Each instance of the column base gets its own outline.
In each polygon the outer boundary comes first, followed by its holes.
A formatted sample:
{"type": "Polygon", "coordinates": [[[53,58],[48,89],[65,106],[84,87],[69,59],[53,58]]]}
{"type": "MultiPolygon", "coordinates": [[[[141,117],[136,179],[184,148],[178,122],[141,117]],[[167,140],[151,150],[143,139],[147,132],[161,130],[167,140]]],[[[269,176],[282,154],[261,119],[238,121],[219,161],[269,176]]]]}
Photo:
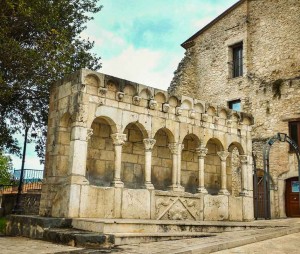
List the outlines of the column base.
{"type": "Polygon", "coordinates": [[[124,187],[124,183],[119,179],[115,179],[111,182],[111,186],[114,187],[119,188],[123,188],[124,187]]]}
{"type": "Polygon", "coordinates": [[[146,189],[152,190],[155,189],[153,184],[151,183],[146,183],[142,186],[146,189]]]}
{"type": "Polygon", "coordinates": [[[228,195],[229,197],[230,194],[227,189],[221,189],[220,191],[219,189],[218,195],[228,195]]]}
{"type": "Polygon", "coordinates": [[[184,192],[184,190],[185,190],[183,186],[179,185],[174,185],[176,184],[169,186],[168,190],[169,189],[171,191],[180,192],[184,192]]]}
{"type": "Polygon", "coordinates": [[[244,190],[240,192],[239,195],[240,196],[249,196],[249,195],[248,191],[244,190]]]}
{"type": "Polygon", "coordinates": [[[207,194],[208,192],[205,187],[200,187],[198,188],[197,189],[197,193],[202,193],[207,194]]]}

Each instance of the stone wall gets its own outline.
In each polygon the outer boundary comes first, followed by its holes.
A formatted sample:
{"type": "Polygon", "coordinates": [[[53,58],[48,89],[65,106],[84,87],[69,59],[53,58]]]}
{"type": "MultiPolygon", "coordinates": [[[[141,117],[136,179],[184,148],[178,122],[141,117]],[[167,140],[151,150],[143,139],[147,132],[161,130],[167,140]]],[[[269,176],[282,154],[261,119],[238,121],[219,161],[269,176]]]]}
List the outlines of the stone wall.
{"type": "MultiPolygon", "coordinates": [[[[215,103],[227,105],[230,100],[241,99],[242,111],[253,114],[255,121],[252,134],[253,142],[253,149],[257,157],[257,167],[262,169],[262,149],[267,139],[279,132],[288,133],[288,121],[300,119],[299,109],[300,103],[300,57],[299,53],[300,43],[300,2],[295,0],[280,1],[276,0],[245,0],[239,4],[206,29],[186,45],[186,55],[183,61],[179,65],[169,89],[172,94],[179,95],[191,95],[197,90],[197,99],[208,100],[215,103]],[[243,77],[231,78],[232,64],[231,46],[239,42],[243,42],[243,77]],[[195,75],[188,75],[193,68],[195,75]],[[194,84],[198,84],[196,90],[194,84]]],[[[295,158],[293,153],[289,153],[289,146],[283,142],[272,147],[270,158],[271,173],[276,186],[278,177],[289,171],[293,171],[295,158]]],[[[285,205],[281,197],[277,202],[273,202],[272,213],[277,217],[285,217],[284,213],[279,213],[279,207],[285,205]]]]}
{"type": "Polygon", "coordinates": [[[171,96],[167,92],[88,70],[82,70],[54,84],[51,91],[49,119],[49,127],[46,156],[46,178],[43,185],[40,209],[40,216],[69,217],[143,219],[154,219],[223,220],[253,220],[252,207],[248,201],[252,200],[251,169],[251,133],[252,117],[248,114],[234,111],[225,107],[184,96],[171,96]],[[231,161],[232,147],[237,147],[239,152],[237,158],[244,161],[242,173],[240,179],[242,186],[238,195],[233,193],[232,182],[232,165],[231,161]],[[240,214],[230,217],[232,210],[242,210],[240,214]],[[222,206],[211,215],[211,210],[222,206]],[[236,204],[229,208],[229,202],[236,204]],[[250,209],[244,210],[247,205],[250,209]]]}

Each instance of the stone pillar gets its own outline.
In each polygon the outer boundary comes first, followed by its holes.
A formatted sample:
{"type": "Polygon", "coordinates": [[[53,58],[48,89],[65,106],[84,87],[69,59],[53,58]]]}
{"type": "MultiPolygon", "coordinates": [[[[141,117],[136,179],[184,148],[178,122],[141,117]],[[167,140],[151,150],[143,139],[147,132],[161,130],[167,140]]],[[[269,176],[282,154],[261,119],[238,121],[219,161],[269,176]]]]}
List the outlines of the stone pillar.
{"type": "Polygon", "coordinates": [[[173,191],[184,191],[184,189],[180,184],[180,182],[181,172],[177,172],[181,170],[181,153],[183,146],[182,144],[174,143],[170,143],[169,146],[170,151],[171,149],[172,157],[172,183],[170,187],[169,185],[169,189],[173,191]]]}
{"type": "Polygon", "coordinates": [[[204,182],[204,159],[208,151],[208,149],[203,146],[200,146],[200,147],[196,149],[196,151],[198,155],[198,169],[199,169],[198,173],[198,177],[199,181],[197,191],[199,193],[208,193],[205,187],[204,182]]]}
{"type": "Polygon", "coordinates": [[[117,133],[113,134],[112,133],[111,137],[113,140],[114,147],[115,153],[115,161],[114,178],[110,186],[122,188],[124,187],[124,183],[121,180],[121,165],[122,159],[121,161],[122,153],[122,145],[125,143],[126,139],[126,134],[117,133]]]}
{"type": "Polygon", "coordinates": [[[152,150],[156,142],[156,140],[154,139],[143,139],[143,142],[145,146],[145,180],[144,187],[147,189],[154,189],[154,187],[152,183],[151,182],[151,170],[152,154],[152,150]]]}
{"type": "Polygon", "coordinates": [[[229,154],[229,152],[225,151],[219,151],[221,152],[217,152],[217,153],[221,160],[221,188],[218,193],[220,195],[230,195],[230,194],[227,189],[227,183],[226,166],[226,160],[229,154]]]}
{"type": "Polygon", "coordinates": [[[177,160],[178,154],[178,148],[176,143],[170,143],[169,146],[168,146],[171,152],[172,156],[172,183],[169,187],[170,190],[174,190],[176,189],[177,175],[177,168],[178,158],[177,160]]]}
{"type": "Polygon", "coordinates": [[[241,196],[247,196],[248,192],[247,184],[248,182],[247,171],[248,159],[246,155],[240,155],[239,157],[240,159],[242,175],[241,187],[242,189],[240,195],[241,196]]]}
{"type": "Polygon", "coordinates": [[[84,127],[78,126],[74,126],[71,131],[70,150],[69,161],[69,165],[68,174],[74,176],[84,176],[85,181],[86,168],[87,150],[87,129],[84,127]]]}
{"type": "Polygon", "coordinates": [[[177,191],[184,191],[184,187],[182,186],[181,185],[181,165],[182,151],[184,148],[184,144],[180,143],[178,143],[178,154],[177,159],[178,157],[177,170],[177,191]]]}

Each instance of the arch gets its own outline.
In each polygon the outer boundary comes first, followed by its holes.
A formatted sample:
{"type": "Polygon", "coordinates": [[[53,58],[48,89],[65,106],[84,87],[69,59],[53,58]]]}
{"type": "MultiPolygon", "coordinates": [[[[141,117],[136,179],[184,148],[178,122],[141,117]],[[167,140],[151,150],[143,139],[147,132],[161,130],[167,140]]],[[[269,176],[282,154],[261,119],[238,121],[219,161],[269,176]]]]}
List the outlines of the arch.
{"type": "Polygon", "coordinates": [[[166,98],[165,94],[161,92],[157,92],[155,95],[154,99],[159,103],[161,103],[161,104],[166,102],[166,98]]]}
{"type": "Polygon", "coordinates": [[[224,151],[224,149],[222,143],[216,138],[212,138],[207,141],[206,146],[208,150],[204,163],[205,163],[204,169],[205,175],[205,186],[209,194],[213,194],[214,195],[218,194],[219,191],[221,187],[221,161],[218,152],[223,151],[224,151]]]}
{"type": "Polygon", "coordinates": [[[107,187],[109,186],[113,180],[114,168],[114,158],[115,158],[113,142],[111,138],[111,134],[115,133],[114,130],[116,128],[111,119],[107,117],[98,117],[94,119],[91,125],[92,133],[88,141],[87,150],[86,173],[86,177],[92,185],[107,187]]]}
{"type": "MultiPolygon", "coordinates": [[[[117,133],[118,131],[116,123],[111,118],[107,116],[99,115],[101,116],[98,116],[94,119],[92,123],[94,122],[101,121],[105,121],[105,123],[109,125],[112,131],[112,133],[117,133]]],[[[92,128],[91,126],[90,128],[92,128]]],[[[92,127],[92,124],[91,125],[92,127]]]]}
{"type": "Polygon", "coordinates": [[[100,80],[98,76],[94,74],[89,74],[85,76],[84,80],[85,84],[93,87],[99,87],[100,85],[100,80]]]}
{"type": "Polygon", "coordinates": [[[149,136],[147,131],[145,127],[140,122],[136,121],[128,123],[124,129],[123,133],[125,133],[126,128],[129,126],[133,125],[137,127],[138,129],[142,134],[143,139],[148,138],[149,136]]]}
{"type": "Polygon", "coordinates": [[[143,99],[149,100],[149,99],[153,97],[152,93],[151,93],[150,89],[146,88],[144,88],[139,94],[139,96],[143,99]]]}
{"type": "Polygon", "coordinates": [[[189,134],[184,137],[183,142],[184,147],[182,151],[181,162],[181,183],[183,187],[184,187],[186,192],[195,193],[197,192],[197,189],[199,185],[198,173],[199,169],[198,160],[198,156],[196,150],[200,145],[200,141],[198,137],[193,134],[189,134]]]}
{"type": "Polygon", "coordinates": [[[241,144],[237,142],[233,142],[228,146],[228,150],[230,153],[229,157],[227,161],[227,190],[234,196],[239,196],[242,191],[242,180],[243,182],[242,175],[242,170],[240,160],[240,155],[245,155],[244,150],[241,144]]]}
{"type": "Polygon", "coordinates": [[[244,155],[245,153],[242,145],[238,142],[232,142],[228,147],[228,151],[231,152],[232,152],[233,149],[236,148],[238,149],[239,155],[244,155]]]}
{"type": "Polygon", "coordinates": [[[67,112],[63,114],[60,119],[59,123],[59,127],[61,127],[66,128],[70,126],[72,121],[71,116],[69,112],[67,112]]]}
{"type": "Polygon", "coordinates": [[[166,134],[170,143],[171,143],[175,142],[175,138],[174,135],[171,130],[165,127],[159,129],[155,132],[154,136],[154,138],[159,131],[164,131],[166,134]]]}
{"type": "Polygon", "coordinates": [[[206,143],[206,148],[209,142],[210,143],[214,143],[216,145],[217,149],[217,151],[224,151],[224,147],[222,143],[219,139],[215,138],[210,138],[206,143]]]}
{"type": "Polygon", "coordinates": [[[173,107],[177,107],[178,106],[178,102],[179,102],[178,98],[174,96],[171,96],[168,101],[169,105],[173,107]]]}
{"type": "Polygon", "coordinates": [[[215,107],[211,106],[209,106],[207,110],[207,114],[211,116],[212,116],[216,115],[216,111],[215,107]]]}
{"type": "Polygon", "coordinates": [[[124,88],[124,93],[129,96],[134,96],[137,92],[136,87],[130,84],[126,84],[124,88]]]}
{"type": "Polygon", "coordinates": [[[144,133],[146,132],[144,128],[140,123],[136,122],[132,122],[127,125],[123,133],[127,135],[127,140],[122,148],[121,179],[124,183],[124,187],[132,189],[140,189],[144,186],[145,164],[145,151],[144,146],[143,139],[149,137],[144,133]]]}
{"type": "Polygon", "coordinates": [[[119,90],[118,88],[119,86],[118,82],[114,80],[110,79],[109,79],[106,84],[106,89],[107,87],[108,91],[115,92],[119,90]]]}
{"type": "Polygon", "coordinates": [[[152,151],[152,160],[151,177],[151,181],[155,188],[159,190],[167,190],[171,184],[172,174],[172,155],[168,145],[173,142],[169,140],[172,136],[170,131],[166,128],[160,128],[155,134],[154,138],[156,141],[152,151]]]}
{"type": "Polygon", "coordinates": [[[199,113],[203,113],[204,111],[204,106],[200,103],[198,103],[194,105],[194,110],[199,113]]]}
{"type": "Polygon", "coordinates": [[[187,109],[188,110],[192,109],[192,103],[188,100],[184,100],[181,104],[181,108],[183,109],[187,109]]]}
{"type": "Polygon", "coordinates": [[[226,110],[222,109],[221,111],[220,109],[219,116],[219,117],[223,119],[227,119],[227,114],[226,110]]]}

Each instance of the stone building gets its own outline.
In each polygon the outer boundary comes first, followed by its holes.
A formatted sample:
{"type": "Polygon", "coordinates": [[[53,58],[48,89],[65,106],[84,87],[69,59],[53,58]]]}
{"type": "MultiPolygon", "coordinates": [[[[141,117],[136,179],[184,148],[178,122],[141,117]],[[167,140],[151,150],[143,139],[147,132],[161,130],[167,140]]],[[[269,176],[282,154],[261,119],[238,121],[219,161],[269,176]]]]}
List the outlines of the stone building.
{"type": "MultiPolygon", "coordinates": [[[[255,122],[252,133],[253,143],[253,149],[257,158],[257,168],[263,170],[262,155],[263,146],[269,138],[279,132],[288,134],[300,144],[300,55],[300,0],[240,0],[235,4],[183,43],[182,45],[186,50],[184,58],[179,64],[169,89],[171,95],[182,96],[194,96],[198,99],[216,103],[252,114],[255,122]]],[[[270,160],[271,188],[270,194],[271,204],[271,218],[291,216],[300,216],[297,176],[297,160],[295,154],[288,144],[277,142],[271,148],[270,160]]],[[[257,176],[262,177],[262,172],[257,176]]]]}
{"type": "Polygon", "coordinates": [[[171,96],[167,92],[88,70],[81,70],[52,85],[51,90],[46,153],[45,175],[40,206],[40,215],[56,217],[83,218],[174,220],[190,220],[194,221],[215,220],[248,221],[253,219],[252,172],[252,152],[251,131],[253,120],[251,115],[233,110],[186,96],[171,96]]]}

